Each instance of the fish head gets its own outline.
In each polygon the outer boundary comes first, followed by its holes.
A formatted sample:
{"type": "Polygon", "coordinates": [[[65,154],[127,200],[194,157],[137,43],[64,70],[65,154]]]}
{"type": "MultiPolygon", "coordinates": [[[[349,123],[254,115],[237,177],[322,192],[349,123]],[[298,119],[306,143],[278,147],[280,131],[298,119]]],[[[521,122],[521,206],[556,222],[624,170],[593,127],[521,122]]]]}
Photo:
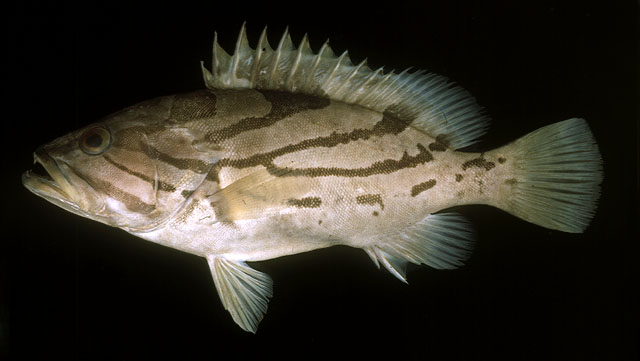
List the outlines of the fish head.
{"type": "Polygon", "coordinates": [[[206,150],[196,149],[197,137],[189,128],[172,120],[171,113],[172,97],[164,97],[141,103],[118,112],[99,122],[70,133],[38,148],[34,153],[34,163],[42,166],[45,172],[27,171],[22,176],[23,185],[33,193],[72,213],[132,232],[143,232],[155,229],[176,214],[187,202],[196,189],[202,184],[215,162],[215,156],[206,150]]]}

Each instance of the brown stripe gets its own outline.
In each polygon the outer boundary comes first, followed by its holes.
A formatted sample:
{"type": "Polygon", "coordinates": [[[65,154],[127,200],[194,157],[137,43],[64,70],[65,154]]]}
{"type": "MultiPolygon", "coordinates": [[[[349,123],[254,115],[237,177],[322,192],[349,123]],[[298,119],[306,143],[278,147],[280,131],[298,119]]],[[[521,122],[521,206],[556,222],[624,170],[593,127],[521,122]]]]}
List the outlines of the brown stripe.
{"type": "Polygon", "coordinates": [[[372,205],[379,204],[381,209],[384,210],[384,206],[381,195],[379,194],[364,194],[366,195],[361,195],[356,197],[356,202],[359,204],[368,205],[372,205]]]}
{"type": "Polygon", "coordinates": [[[423,145],[416,144],[420,152],[415,156],[410,156],[405,152],[400,160],[388,159],[374,163],[368,167],[358,168],[353,169],[332,167],[302,168],[298,168],[294,169],[277,167],[272,165],[268,165],[267,169],[271,174],[283,176],[294,176],[317,177],[330,176],[353,177],[366,177],[379,174],[389,174],[405,168],[413,168],[433,160],[433,156],[423,145]]]}
{"type": "Polygon", "coordinates": [[[243,119],[236,123],[227,127],[207,133],[206,140],[213,143],[218,143],[224,140],[229,139],[245,132],[270,126],[279,121],[292,115],[303,111],[315,109],[322,109],[330,105],[330,99],[303,94],[278,91],[272,91],[260,90],[260,92],[271,105],[271,109],[269,113],[263,117],[252,117],[243,119]]]}
{"type": "Polygon", "coordinates": [[[420,153],[414,157],[409,156],[406,152],[400,160],[394,160],[390,159],[378,162],[366,168],[350,169],[330,167],[332,168],[325,168],[288,169],[276,167],[273,163],[275,158],[288,154],[312,148],[321,147],[328,148],[358,140],[366,140],[373,136],[382,136],[386,134],[398,134],[408,127],[411,121],[401,121],[384,112],[382,120],[375,124],[372,129],[356,129],[347,133],[333,133],[329,136],[309,139],[265,153],[256,154],[250,157],[242,159],[222,159],[217,163],[221,167],[246,168],[261,165],[267,168],[272,174],[277,173],[290,176],[304,176],[313,177],[333,175],[352,177],[363,177],[376,174],[387,174],[403,168],[414,167],[420,164],[433,160],[431,153],[421,144],[417,145],[420,153]]]}
{"type": "Polygon", "coordinates": [[[155,205],[150,204],[143,202],[140,198],[117,187],[111,183],[103,180],[92,178],[89,182],[93,188],[101,190],[113,198],[123,203],[128,210],[143,214],[148,214],[156,209],[155,205]]]}
{"type": "Polygon", "coordinates": [[[435,179],[431,179],[427,181],[416,185],[412,187],[411,192],[411,196],[414,197],[423,192],[435,186],[436,185],[436,181],[435,179]]]}
{"type": "Polygon", "coordinates": [[[316,208],[320,207],[321,203],[322,203],[320,198],[318,197],[305,197],[307,198],[297,199],[289,199],[287,203],[292,206],[294,206],[298,208],[316,208]]]}
{"type": "MultiPolygon", "coordinates": [[[[134,127],[128,128],[117,133],[114,137],[114,141],[111,147],[130,151],[141,152],[150,158],[159,160],[176,168],[189,170],[201,174],[207,173],[210,169],[212,164],[206,162],[198,159],[182,158],[176,158],[155,148],[150,145],[143,142],[142,134],[149,134],[151,126],[147,127],[134,127]]],[[[159,131],[167,130],[164,126],[159,131]]]]}
{"type": "MultiPolygon", "coordinates": [[[[113,165],[117,168],[123,171],[140,179],[150,183],[151,185],[155,187],[155,180],[141,173],[132,170],[128,168],[122,164],[117,162],[107,155],[104,155],[104,159],[113,165]]],[[[164,182],[158,179],[157,184],[159,190],[167,192],[172,192],[176,190],[176,187],[170,184],[164,182]]]]}
{"type": "Polygon", "coordinates": [[[178,169],[185,170],[189,170],[199,174],[204,174],[208,172],[212,167],[214,163],[207,163],[203,161],[198,159],[186,158],[176,158],[166,153],[164,153],[154,148],[151,148],[152,152],[149,152],[149,156],[155,155],[158,160],[170,165],[178,169]]]}

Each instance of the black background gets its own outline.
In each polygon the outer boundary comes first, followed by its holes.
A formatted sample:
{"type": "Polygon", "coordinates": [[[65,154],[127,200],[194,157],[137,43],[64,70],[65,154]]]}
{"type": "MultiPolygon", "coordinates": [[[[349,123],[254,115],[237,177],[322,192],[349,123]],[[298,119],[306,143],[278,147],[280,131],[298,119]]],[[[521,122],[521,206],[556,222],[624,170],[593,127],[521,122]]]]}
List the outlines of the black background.
{"type": "Polygon", "coordinates": [[[64,360],[229,359],[372,358],[450,360],[506,359],[515,360],[638,360],[638,261],[638,7],[635,1],[604,2],[506,1],[357,4],[309,1],[283,6],[239,2],[105,3],[86,5],[63,2],[27,1],[9,5],[3,15],[3,60],[2,239],[0,253],[0,358],[64,360]],[[600,146],[606,168],[603,192],[597,215],[585,234],[572,235],[536,227],[490,207],[472,206],[459,209],[478,227],[477,249],[465,268],[453,271],[436,271],[424,266],[411,269],[408,286],[374,267],[362,250],[339,247],[252,264],[275,279],[274,297],[256,335],[241,332],[220,304],[205,260],[135,238],[122,231],[70,214],[29,193],[21,184],[20,174],[32,165],[32,151],[39,145],[133,103],[154,97],[204,88],[198,61],[209,61],[213,30],[218,31],[221,44],[231,51],[239,27],[246,19],[251,43],[255,44],[263,26],[269,26],[273,46],[288,24],[295,43],[308,31],[314,51],[328,38],[337,54],[348,48],[354,62],[368,57],[371,67],[427,69],[448,76],[472,92],[493,118],[492,129],[477,149],[494,148],[542,126],[574,116],[587,119],[600,146]]]}

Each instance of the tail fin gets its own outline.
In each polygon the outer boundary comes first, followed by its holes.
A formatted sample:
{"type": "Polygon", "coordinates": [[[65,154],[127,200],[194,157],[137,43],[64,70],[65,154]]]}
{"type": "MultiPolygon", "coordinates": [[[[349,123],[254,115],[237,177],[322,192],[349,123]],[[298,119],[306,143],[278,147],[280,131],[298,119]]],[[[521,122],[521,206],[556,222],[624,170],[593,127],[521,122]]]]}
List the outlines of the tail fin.
{"type": "Polygon", "coordinates": [[[602,161],[596,142],[585,120],[574,118],[541,128],[517,140],[511,144],[518,155],[515,165],[515,179],[511,180],[513,194],[510,198],[508,211],[521,218],[544,227],[572,233],[581,233],[586,229],[595,212],[600,192],[600,184],[603,178],[602,161]]]}

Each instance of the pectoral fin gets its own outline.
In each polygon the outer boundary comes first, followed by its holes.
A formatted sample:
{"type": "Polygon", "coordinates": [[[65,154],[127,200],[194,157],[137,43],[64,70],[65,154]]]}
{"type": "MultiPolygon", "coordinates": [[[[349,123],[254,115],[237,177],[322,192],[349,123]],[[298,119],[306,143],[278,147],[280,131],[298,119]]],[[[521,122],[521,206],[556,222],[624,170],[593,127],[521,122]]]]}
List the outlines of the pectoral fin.
{"type": "Polygon", "coordinates": [[[229,311],[234,321],[244,330],[250,332],[255,333],[259,324],[267,310],[268,300],[272,295],[272,279],[266,274],[253,269],[243,262],[232,261],[220,256],[207,256],[207,260],[212,273],[217,290],[225,309],[229,311]]]}
{"type": "Polygon", "coordinates": [[[293,177],[284,176],[287,171],[275,174],[268,172],[265,168],[254,172],[230,184],[209,197],[209,201],[216,205],[221,215],[227,220],[232,221],[237,220],[254,219],[279,212],[291,206],[286,202],[293,198],[301,198],[313,190],[310,183],[301,181],[293,177]]]}

